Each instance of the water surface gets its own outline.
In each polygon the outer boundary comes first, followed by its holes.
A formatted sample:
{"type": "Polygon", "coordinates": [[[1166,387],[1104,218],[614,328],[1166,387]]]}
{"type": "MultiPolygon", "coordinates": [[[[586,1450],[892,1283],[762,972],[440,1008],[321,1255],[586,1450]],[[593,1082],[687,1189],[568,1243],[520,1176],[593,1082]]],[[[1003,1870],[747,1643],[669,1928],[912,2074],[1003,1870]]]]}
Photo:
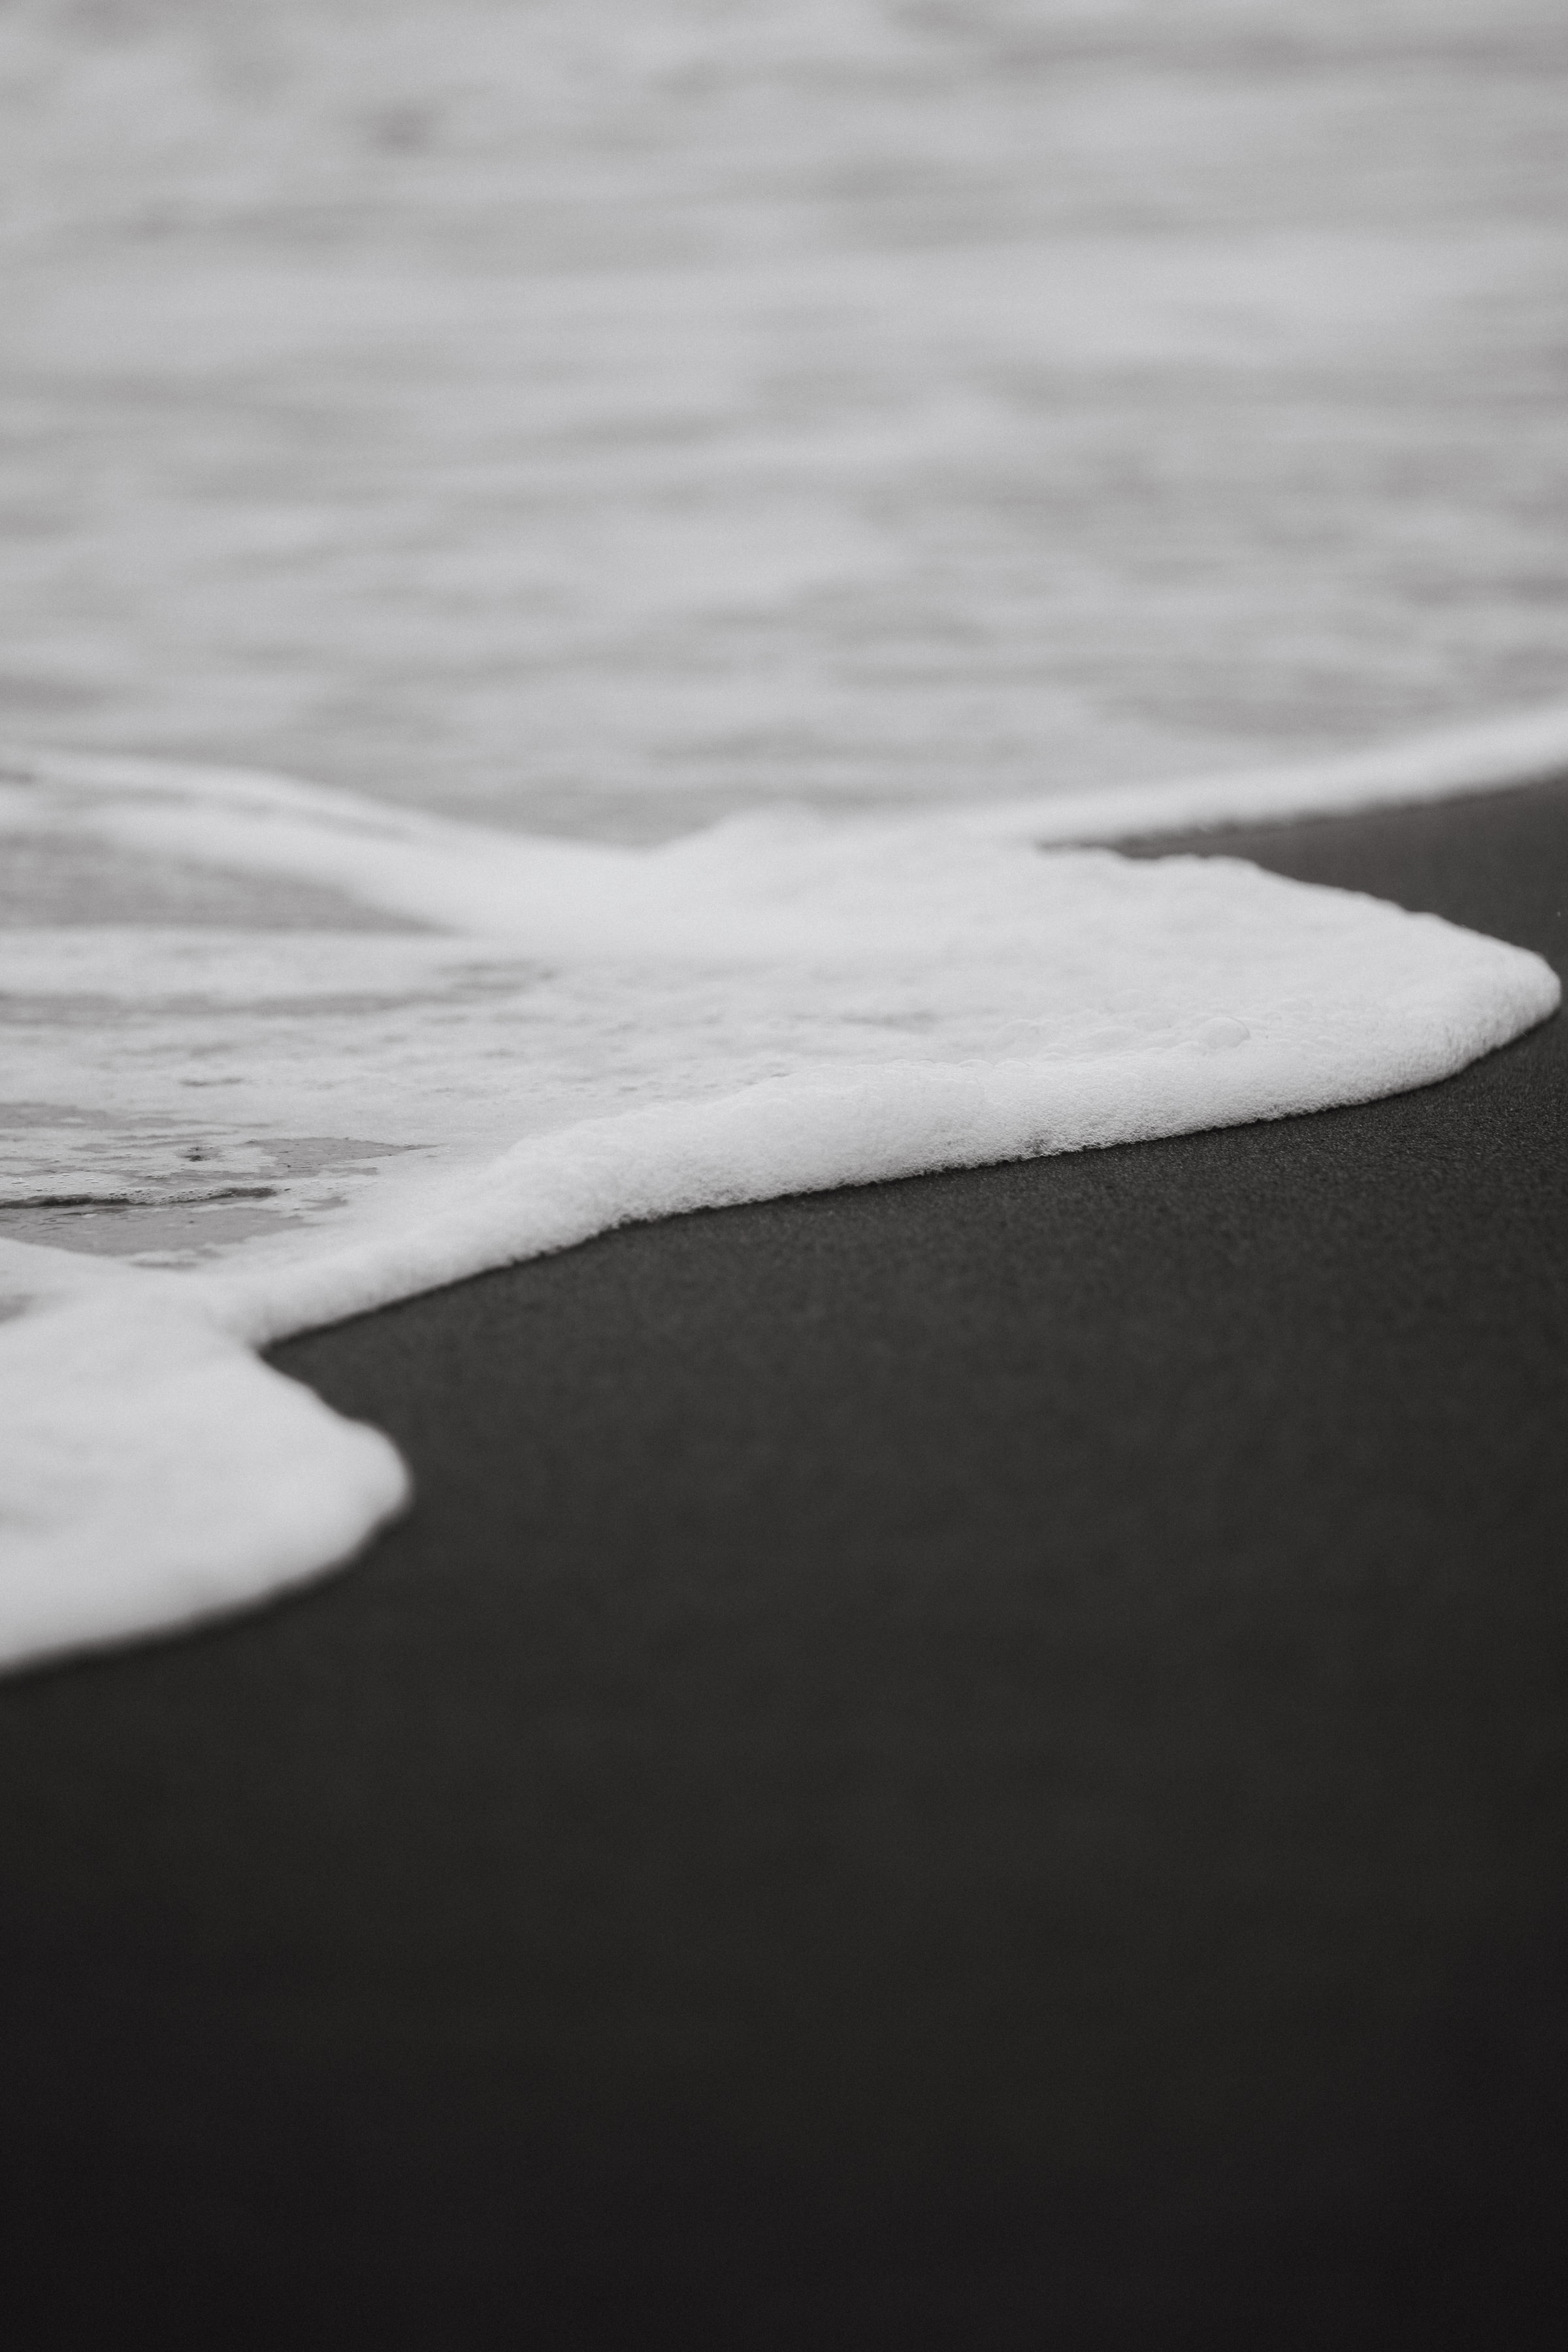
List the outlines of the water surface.
{"type": "Polygon", "coordinates": [[[1568,24],[1552,0],[1198,0],[1198,5],[680,0],[18,0],[0,16],[4,454],[0,463],[0,724],[20,740],[261,764],[512,824],[646,839],[763,800],[868,805],[1092,785],[1334,746],[1561,693],[1568,598],[1568,304],[1563,287],[1568,24]]]}

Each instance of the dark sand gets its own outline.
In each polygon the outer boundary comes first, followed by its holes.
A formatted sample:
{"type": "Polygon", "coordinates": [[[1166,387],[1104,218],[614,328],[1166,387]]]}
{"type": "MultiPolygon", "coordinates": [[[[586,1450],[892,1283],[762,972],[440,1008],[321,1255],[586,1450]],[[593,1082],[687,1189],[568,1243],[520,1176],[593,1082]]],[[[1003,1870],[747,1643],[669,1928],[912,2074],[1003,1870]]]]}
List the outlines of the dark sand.
{"type": "MultiPolygon", "coordinates": [[[[692,2347],[818,2352],[1544,2346],[1568,2340],[1568,1415],[1565,1024],[1555,1023],[1441,1088],[1342,1114],[685,1219],[463,1286],[280,1349],[278,1362],[395,1435],[418,1476],[417,1510],[353,1573],[228,1630],[14,1682],[3,1690],[4,2132],[12,2147],[0,2303],[16,2348],[121,2343],[151,2315],[164,2346],[692,2347]]],[[[1568,786],[1444,808],[1224,837],[1279,870],[1373,890],[1556,954],[1568,940],[1568,786]]]]}

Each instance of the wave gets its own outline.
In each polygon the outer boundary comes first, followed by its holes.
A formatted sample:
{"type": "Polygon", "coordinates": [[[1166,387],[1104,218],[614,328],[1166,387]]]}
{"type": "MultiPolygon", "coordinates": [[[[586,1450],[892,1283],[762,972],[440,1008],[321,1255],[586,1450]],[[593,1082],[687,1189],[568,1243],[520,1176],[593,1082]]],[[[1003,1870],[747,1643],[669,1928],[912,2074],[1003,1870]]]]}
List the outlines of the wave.
{"type": "Polygon", "coordinates": [[[1568,769],[1568,710],[1555,709],[1325,762],[1116,791],[875,817],[751,814],[651,849],[519,836],[251,772],[23,751],[0,762],[0,831],[63,856],[105,843],[163,877],[159,921],[37,926],[0,933],[0,977],[16,1077],[0,1142],[0,1405],[11,1440],[1,1484],[0,1658],[16,1663],[188,1623],[258,1600],[347,1559],[409,1495],[395,1449],[259,1362],[254,1350],[291,1333],[639,1220],[798,1192],[1147,1139],[1370,1099],[1447,1076],[1550,1014],[1557,980],[1533,954],[1357,895],[1288,882],[1226,856],[1124,858],[1116,840],[1493,791],[1568,769]],[[310,920],[271,930],[167,920],[170,878],[207,870],[310,892],[310,920]],[[321,919],[331,891],[353,904],[352,924],[321,919]]]}

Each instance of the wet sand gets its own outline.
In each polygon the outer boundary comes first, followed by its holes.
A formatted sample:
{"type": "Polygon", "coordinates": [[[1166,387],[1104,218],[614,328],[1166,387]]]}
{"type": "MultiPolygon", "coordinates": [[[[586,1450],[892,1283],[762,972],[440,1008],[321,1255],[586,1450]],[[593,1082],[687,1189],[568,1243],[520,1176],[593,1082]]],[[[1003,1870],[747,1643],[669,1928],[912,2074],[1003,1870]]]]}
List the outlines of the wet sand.
{"type": "MultiPolygon", "coordinates": [[[[1567,1034],[1560,1019],[1439,1088],[1308,1119],[691,1217],[620,1234],[289,1343],[275,1360],[395,1436],[416,1474],[418,1506],[352,1573],[225,1630],[14,1681],[1,1688],[5,2302],[17,2347],[121,2338],[147,2316],[167,2345],[708,2346],[841,2349],[1556,2345],[1568,2317],[1560,2223],[1568,2203],[1568,1495],[1560,1458],[1568,1391],[1567,1034]]],[[[1205,845],[1445,914],[1563,960],[1568,933],[1568,783],[1470,803],[1226,836],[1205,845]]]]}

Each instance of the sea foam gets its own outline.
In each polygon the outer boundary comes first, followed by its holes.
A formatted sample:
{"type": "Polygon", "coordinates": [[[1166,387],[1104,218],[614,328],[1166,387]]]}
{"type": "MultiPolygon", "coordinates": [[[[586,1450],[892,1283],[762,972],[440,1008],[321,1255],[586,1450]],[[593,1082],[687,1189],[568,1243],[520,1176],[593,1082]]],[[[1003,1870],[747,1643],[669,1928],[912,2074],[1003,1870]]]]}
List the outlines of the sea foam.
{"type": "Polygon", "coordinates": [[[1289,882],[1227,856],[1129,860],[1100,844],[1152,830],[1420,799],[1509,784],[1568,764],[1568,715],[1557,711],[1311,767],[1061,799],[864,818],[753,813],[653,848],[516,836],[265,775],[129,761],[20,754],[5,765],[0,829],[61,858],[102,843],[164,877],[213,869],[353,900],[354,921],[248,931],[163,921],[18,928],[0,935],[13,1051],[0,1147],[0,1414],[5,1418],[0,1657],[14,1663],[186,1623],[256,1601],[348,1558],[407,1496],[406,1473],[384,1438],[344,1423],[253,1352],[284,1335],[642,1219],[797,1192],[1130,1141],[1365,1100],[1442,1078],[1550,1014],[1559,984],[1534,954],[1359,896],[1289,882]]]}

